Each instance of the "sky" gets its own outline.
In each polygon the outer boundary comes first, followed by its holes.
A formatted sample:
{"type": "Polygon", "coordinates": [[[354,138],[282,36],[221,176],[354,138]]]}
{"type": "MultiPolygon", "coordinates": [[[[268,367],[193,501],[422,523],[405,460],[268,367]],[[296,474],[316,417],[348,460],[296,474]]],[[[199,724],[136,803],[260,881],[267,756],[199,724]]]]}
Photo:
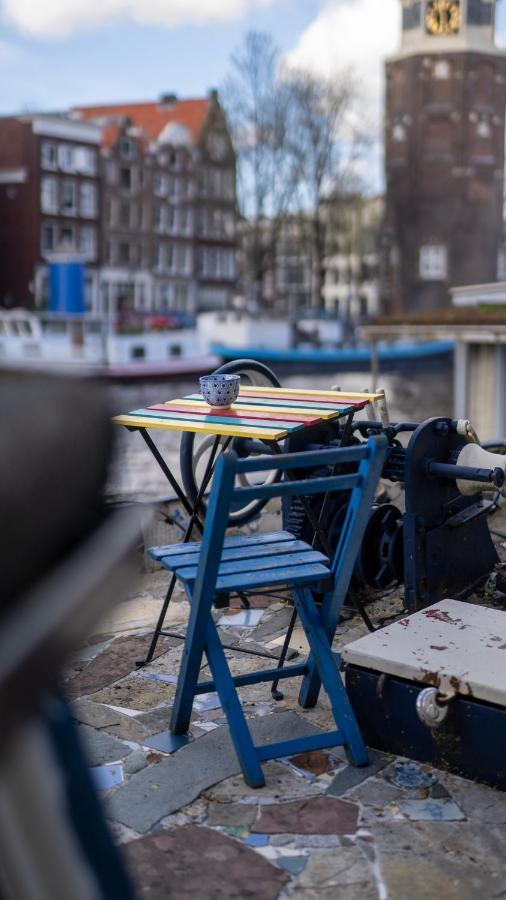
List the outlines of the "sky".
{"type": "MultiPolygon", "coordinates": [[[[221,86],[229,70],[231,53],[240,46],[245,34],[252,29],[269,32],[289,62],[304,65],[326,75],[350,66],[361,84],[361,112],[376,139],[371,179],[377,183],[381,166],[380,149],[384,58],[398,47],[400,24],[400,0],[0,0],[0,114],[26,111],[60,109],[77,104],[152,99],[171,91],[181,97],[204,96],[210,88],[221,86]]],[[[506,47],[506,0],[498,4],[498,43],[506,47]]]]}

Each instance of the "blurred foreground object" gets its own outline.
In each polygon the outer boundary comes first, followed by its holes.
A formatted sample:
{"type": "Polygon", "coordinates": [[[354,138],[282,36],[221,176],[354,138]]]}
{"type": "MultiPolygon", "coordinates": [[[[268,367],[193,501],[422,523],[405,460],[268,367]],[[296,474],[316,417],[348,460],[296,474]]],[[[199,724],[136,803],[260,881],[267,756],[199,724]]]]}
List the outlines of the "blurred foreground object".
{"type": "Polygon", "coordinates": [[[59,696],[57,685],[60,670],[110,604],[125,590],[132,572],[131,559],[138,532],[137,516],[127,511],[105,515],[100,498],[112,443],[104,389],[98,383],[25,373],[0,372],[0,464],[4,477],[0,485],[0,508],[3,526],[0,560],[3,587],[0,602],[0,847],[0,895],[7,900],[94,900],[98,898],[129,900],[134,896],[103,818],[66,702],[59,696]]]}

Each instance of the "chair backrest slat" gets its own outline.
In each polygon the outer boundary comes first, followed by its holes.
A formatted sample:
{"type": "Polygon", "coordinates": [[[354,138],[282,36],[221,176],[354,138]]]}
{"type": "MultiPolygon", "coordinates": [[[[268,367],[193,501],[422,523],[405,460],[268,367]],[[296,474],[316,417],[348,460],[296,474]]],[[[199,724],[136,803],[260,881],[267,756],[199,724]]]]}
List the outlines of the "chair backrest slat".
{"type": "Polygon", "coordinates": [[[249,488],[236,488],[233,493],[233,504],[239,508],[253,500],[294,495],[304,496],[328,492],[352,490],[358,483],[360,476],[357,474],[329,476],[312,479],[287,481],[265,485],[260,485],[249,488]]]}
{"type": "Polygon", "coordinates": [[[329,615],[334,617],[345,596],[381,472],[387,449],[387,442],[384,436],[370,438],[366,443],[351,447],[274,456],[239,459],[233,450],[223,453],[217,464],[208,506],[196,581],[193,596],[196,603],[207,597],[209,602],[214,591],[229,513],[238,500],[243,504],[253,499],[275,496],[325,494],[343,492],[349,493],[345,517],[331,566],[333,577],[330,592],[335,601],[328,604],[329,615]],[[303,480],[296,475],[268,485],[260,485],[249,488],[234,487],[235,475],[279,469],[283,471],[319,469],[324,466],[330,468],[331,474],[303,480]],[[340,474],[342,464],[347,466],[356,463],[356,472],[340,474]]]}
{"type": "Polygon", "coordinates": [[[344,448],[331,448],[322,450],[308,451],[260,457],[250,457],[237,460],[237,473],[246,473],[266,471],[273,469],[284,470],[301,468],[306,469],[318,466],[334,465],[338,463],[343,464],[350,462],[358,462],[363,458],[367,457],[370,451],[369,442],[344,448]]]}

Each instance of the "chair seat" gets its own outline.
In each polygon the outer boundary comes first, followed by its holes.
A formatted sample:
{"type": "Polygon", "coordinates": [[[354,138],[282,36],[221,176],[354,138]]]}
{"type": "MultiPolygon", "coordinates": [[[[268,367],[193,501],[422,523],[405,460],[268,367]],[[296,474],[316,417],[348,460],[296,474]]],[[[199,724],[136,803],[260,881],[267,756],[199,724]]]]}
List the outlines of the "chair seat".
{"type": "MultiPolygon", "coordinates": [[[[239,549],[244,546],[258,548],[263,545],[268,545],[274,542],[283,542],[289,540],[294,540],[294,536],[290,533],[286,531],[278,531],[276,532],[270,532],[258,533],[250,535],[238,535],[225,538],[223,546],[225,552],[229,549],[239,549]]],[[[159,561],[183,554],[192,554],[198,559],[201,546],[201,541],[189,541],[191,542],[173,544],[151,547],[148,552],[151,558],[159,561]]]]}
{"type": "MultiPolygon", "coordinates": [[[[245,591],[254,588],[285,584],[306,584],[325,580],[331,576],[328,558],[305,542],[298,540],[290,533],[281,531],[240,537],[232,537],[225,540],[216,585],[216,593],[232,591],[245,591]]],[[[152,557],[159,560],[163,567],[174,573],[179,580],[190,585],[194,583],[197,575],[201,542],[153,548],[150,552],[152,557]]]]}

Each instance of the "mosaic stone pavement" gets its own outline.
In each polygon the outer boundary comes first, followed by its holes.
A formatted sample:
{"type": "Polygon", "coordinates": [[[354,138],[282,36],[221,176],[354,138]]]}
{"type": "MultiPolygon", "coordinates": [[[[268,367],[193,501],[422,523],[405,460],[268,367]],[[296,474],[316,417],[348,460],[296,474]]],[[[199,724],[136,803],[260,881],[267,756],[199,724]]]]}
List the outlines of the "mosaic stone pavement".
{"type": "MultiPolygon", "coordinates": [[[[66,686],[108,819],[141,898],[250,898],[289,900],[427,900],[441,896],[453,900],[506,897],[506,795],[449,774],[373,751],[367,769],[349,767],[340,749],[302,754],[265,764],[266,787],[254,791],[245,784],[233,752],[221,708],[215,701],[194,709],[188,740],[174,739],[167,730],[183,642],[176,637],[164,638],[152,663],[139,671],[135,662],[143,657],[167,583],[166,572],[143,571],[130,595],[110,611],[65,672],[66,686]]],[[[296,703],[298,680],[283,682],[284,700],[274,702],[268,684],[247,686],[240,693],[255,736],[261,740],[300,735],[330,727],[329,705],[324,694],[314,710],[302,711],[296,703]]],[[[258,668],[259,659],[240,652],[241,646],[277,653],[291,609],[281,599],[255,598],[254,608],[262,613],[254,628],[223,622],[219,628],[234,675],[258,668]]],[[[369,613],[376,619],[398,615],[403,610],[399,592],[394,590],[370,604],[369,613]]],[[[170,631],[183,635],[188,609],[181,593],[176,593],[169,615],[170,631]]],[[[338,627],[335,644],[338,648],[366,632],[361,620],[354,616],[338,627]]],[[[167,543],[178,538],[160,519],[154,526],[167,543]]],[[[278,527],[274,511],[262,521],[262,528],[278,527]]],[[[494,584],[488,583],[487,602],[494,602],[494,584]]],[[[304,652],[296,632],[293,653],[304,652]]]]}

